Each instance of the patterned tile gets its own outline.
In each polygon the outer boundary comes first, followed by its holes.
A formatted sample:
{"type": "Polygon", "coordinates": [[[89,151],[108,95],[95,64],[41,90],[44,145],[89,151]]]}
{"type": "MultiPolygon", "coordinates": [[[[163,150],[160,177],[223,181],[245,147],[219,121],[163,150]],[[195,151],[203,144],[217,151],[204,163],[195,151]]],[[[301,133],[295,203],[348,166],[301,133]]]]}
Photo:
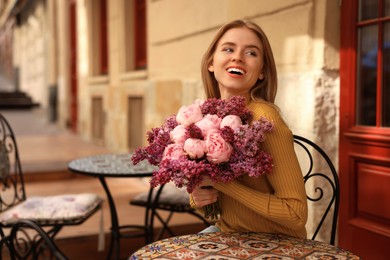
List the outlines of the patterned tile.
{"type": "Polygon", "coordinates": [[[210,260],[253,259],[284,260],[299,259],[318,259],[322,260],[361,259],[348,251],[322,242],[290,237],[278,234],[256,233],[209,233],[207,234],[201,234],[189,235],[165,239],[144,247],[137,251],[134,255],[130,257],[131,260],[142,259],[208,259],[210,260]]]}

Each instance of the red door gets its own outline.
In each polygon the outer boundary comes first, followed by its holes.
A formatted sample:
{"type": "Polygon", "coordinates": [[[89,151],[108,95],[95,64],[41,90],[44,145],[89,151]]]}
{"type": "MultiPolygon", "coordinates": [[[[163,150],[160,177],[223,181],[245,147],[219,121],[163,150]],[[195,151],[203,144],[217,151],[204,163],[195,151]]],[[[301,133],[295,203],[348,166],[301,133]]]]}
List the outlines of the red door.
{"type": "Polygon", "coordinates": [[[390,253],[390,8],[390,0],[369,1],[365,0],[343,0],[341,12],[340,86],[340,118],[339,173],[341,189],[339,232],[339,245],[343,248],[347,249],[367,260],[389,259],[390,253]]]}
{"type": "Polygon", "coordinates": [[[76,26],[77,26],[76,4],[76,0],[70,0],[69,19],[70,24],[69,28],[70,48],[70,87],[69,118],[69,127],[73,132],[77,132],[78,107],[77,96],[77,37],[77,30],[76,26]]]}

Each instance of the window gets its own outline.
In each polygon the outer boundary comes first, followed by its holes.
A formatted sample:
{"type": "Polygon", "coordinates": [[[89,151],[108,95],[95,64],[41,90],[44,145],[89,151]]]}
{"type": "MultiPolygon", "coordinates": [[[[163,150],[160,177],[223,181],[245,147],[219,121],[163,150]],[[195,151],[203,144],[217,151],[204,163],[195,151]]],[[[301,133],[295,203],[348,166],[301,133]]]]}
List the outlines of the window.
{"type": "Polygon", "coordinates": [[[364,0],[359,0],[359,7],[358,20],[356,24],[357,28],[357,79],[356,102],[356,121],[357,125],[377,127],[390,127],[390,97],[390,0],[374,0],[370,1],[364,0]]]}
{"type": "Polygon", "coordinates": [[[92,5],[91,12],[91,21],[92,35],[91,39],[92,49],[92,76],[107,75],[108,73],[108,40],[107,17],[107,0],[94,0],[90,2],[92,5]]]}
{"type": "Polygon", "coordinates": [[[147,49],[146,36],[146,0],[125,0],[124,3],[125,35],[124,41],[125,41],[124,45],[126,54],[125,61],[125,71],[141,70],[146,68],[147,59],[147,55],[146,51],[147,49]]]}

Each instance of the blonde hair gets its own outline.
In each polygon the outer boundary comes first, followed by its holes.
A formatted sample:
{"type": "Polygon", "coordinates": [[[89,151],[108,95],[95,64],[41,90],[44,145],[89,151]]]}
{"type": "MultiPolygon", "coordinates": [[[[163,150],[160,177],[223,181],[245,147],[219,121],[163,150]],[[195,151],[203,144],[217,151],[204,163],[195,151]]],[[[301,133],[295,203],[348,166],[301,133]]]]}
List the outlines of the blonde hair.
{"type": "Polygon", "coordinates": [[[203,57],[201,67],[202,79],[204,86],[205,93],[207,98],[221,98],[217,80],[213,73],[208,70],[209,67],[213,61],[213,56],[220,38],[229,30],[235,28],[246,28],[254,32],[258,37],[262,45],[263,49],[262,53],[264,66],[263,67],[264,79],[260,80],[258,79],[254,86],[250,90],[250,94],[251,100],[256,101],[263,100],[272,103],[274,103],[277,90],[277,72],[272,50],[267,37],[261,28],[254,22],[242,20],[236,20],[222,26],[215,36],[203,57]]]}

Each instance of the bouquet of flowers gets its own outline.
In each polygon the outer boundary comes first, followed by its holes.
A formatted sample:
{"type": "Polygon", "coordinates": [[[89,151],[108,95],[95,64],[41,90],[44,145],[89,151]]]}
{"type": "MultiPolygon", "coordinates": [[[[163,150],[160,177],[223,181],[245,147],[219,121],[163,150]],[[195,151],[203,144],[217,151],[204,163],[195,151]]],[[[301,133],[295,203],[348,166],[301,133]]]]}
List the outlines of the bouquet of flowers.
{"type": "MultiPolygon", "coordinates": [[[[148,146],[137,148],[132,157],[134,165],[145,159],[151,164],[160,167],[153,174],[150,183],[153,188],[171,181],[179,188],[185,187],[190,194],[202,180],[203,176],[209,176],[213,182],[228,182],[244,175],[255,177],[271,172],[273,167],[271,156],[260,148],[265,139],[265,133],[273,130],[273,123],[264,118],[252,122],[253,118],[252,112],[245,107],[245,99],[239,95],[227,100],[215,99],[197,100],[191,105],[181,107],[176,115],[169,116],[161,127],[154,128],[147,132],[148,146]]],[[[205,206],[204,214],[206,218],[217,218],[221,212],[218,202],[205,206]]]]}

